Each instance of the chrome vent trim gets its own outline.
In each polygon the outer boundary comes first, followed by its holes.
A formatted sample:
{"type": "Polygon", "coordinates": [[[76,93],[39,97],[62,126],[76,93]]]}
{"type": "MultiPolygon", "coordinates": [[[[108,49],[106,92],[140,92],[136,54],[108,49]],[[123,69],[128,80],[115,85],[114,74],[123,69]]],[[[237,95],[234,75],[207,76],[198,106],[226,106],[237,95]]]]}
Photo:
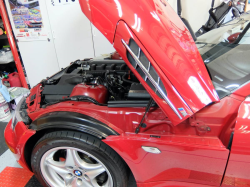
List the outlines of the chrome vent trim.
{"type": "MultiPolygon", "coordinates": [[[[162,89],[159,85],[153,78],[149,72],[150,66],[150,64],[148,69],[146,69],[142,63],[140,61],[137,55],[136,56],[124,40],[122,39],[121,41],[135,61],[136,62],[136,66],[138,65],[144,73],[147,79],[150,80],[150,81],[158,92],[171,108],[179,118],[179,119],[183,119],[182,118],[175,106],[173,104],[166,95],[162,89]]],[[[160,82],[160,78],[158,78],[158,82],[160,82]]],[[[139,47],[139,54],[141,50],[139,47]]]]}

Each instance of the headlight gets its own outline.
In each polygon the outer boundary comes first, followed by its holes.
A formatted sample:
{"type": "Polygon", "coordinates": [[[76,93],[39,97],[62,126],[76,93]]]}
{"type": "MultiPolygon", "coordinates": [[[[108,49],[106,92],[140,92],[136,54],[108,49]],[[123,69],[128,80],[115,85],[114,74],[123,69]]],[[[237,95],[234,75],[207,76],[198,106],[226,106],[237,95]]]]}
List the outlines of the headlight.
{"type": "Polygon", "coordinates": [[[15,123],[16,119],[15,121],[16,117],[15,119],[16,112],[15,110],[14,116],[13,114],[12,119],[11,127],[13,130],[15,125],[17,125],[15,123]]]}
{"type": "Polygon", "coordinates": [[[26,98],[27,97],[23,97],[18,103],[16,108],[15,113],[12,118],[12,122],[11,126],[14,131],[16,125],[19,121],[23,121],[23,120],[20,114],[20,109],[23,102],[25,102],[26,98]]]}

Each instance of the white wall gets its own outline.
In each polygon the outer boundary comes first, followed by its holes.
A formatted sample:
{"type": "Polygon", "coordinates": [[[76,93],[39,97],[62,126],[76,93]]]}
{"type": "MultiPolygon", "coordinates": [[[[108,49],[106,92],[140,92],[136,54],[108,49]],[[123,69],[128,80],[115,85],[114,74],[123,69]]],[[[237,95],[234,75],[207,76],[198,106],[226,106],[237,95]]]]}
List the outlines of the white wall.
{"type": "MultiPolygon", "coordinates": [[[[28,80],[32,88],[34,86],[43,79],[52,75],[58,71],[60,70],[59,64],[57,59],[56,52],[52,38],[52,33],[50,32],[51,28],[48,15],[44,14],[42,15],[44,27],[48,32],[48,37],[52,40],[48,41],[49,40],[39,41],[17,42],[25,68],[27,74],[28,80]]],[[[13,29],[14,28],[15,28],[13,19],[12,19],[11,15],[11,11],[8,0],[5,0],[8,13],[10,17],[10,21],[13,29]]],[[[46,10],[46,5],[45,1],[40,1],[40,6],[41,10],[46,10]]]]}
{"type": "MultiPolygon", "coordinates": [[[[182,0],[182,17],[186,18],[189,22],[194,32],[198,31],[201,27],[203,25],[206,23],[209,17],[209,13],[208,12],[211,7],[211,4],[212,0],[182,0]]],[[[169,4],[172,6],[175,11],[177,11],[177,0],[168,0],[169,4]]],[[[215,7],[221,4],[221,0],[215,0],[215,7]]]]}
{"type": "MultiPolygon", "coordinates": [[[[53,39],[54,43],[59,66],[61,68],[67,67],[70,63],[78,59],[90,58],[94,57],[94,48],[92,39],[91,26],[90,22],[83,13],[79,5],[79,2],[75,1],[74,4],[71,0],[65,5],[61,5],[53,6],[51,1],[46,0],[46,9],[42,13],[42,15],[48,14],[49,20],[51,27],[51,31],[53,34],[53,39]]],[[[42,0],[39,1],[42,2],[42,0]]]]}

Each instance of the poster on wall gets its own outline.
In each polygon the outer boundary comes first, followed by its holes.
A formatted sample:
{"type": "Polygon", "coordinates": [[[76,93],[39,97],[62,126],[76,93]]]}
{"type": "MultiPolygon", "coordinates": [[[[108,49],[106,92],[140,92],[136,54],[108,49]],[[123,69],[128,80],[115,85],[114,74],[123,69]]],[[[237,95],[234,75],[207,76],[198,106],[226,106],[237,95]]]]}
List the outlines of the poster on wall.
{"type": "Polygon", "coordinates": [[[42,16],[40,9],[39,0],[7,0],[9,4],[11,13],[12,21],[12,25],[16,38],[20,41],[26,41],[43,40],[47,40],[48,36],[46,31],[44,27],[42,16]]]}

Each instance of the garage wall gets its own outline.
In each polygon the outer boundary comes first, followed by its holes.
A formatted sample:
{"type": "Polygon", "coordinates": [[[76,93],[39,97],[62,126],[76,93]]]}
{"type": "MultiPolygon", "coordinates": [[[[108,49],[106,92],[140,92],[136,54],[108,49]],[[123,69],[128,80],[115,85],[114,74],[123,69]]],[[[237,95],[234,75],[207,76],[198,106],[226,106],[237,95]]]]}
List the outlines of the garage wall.
{"type": "MultiPolygon", "coordinates": [[[[186,18],[189,22],[192,27],[194,32],[195,32],[199,30],[201,26],[205,24],[209,17],[209,13],[208,12],[211,7],[211,4],[212,0],[182,0],[182,17],[186,18]]],[[[169,4],[173,7],[176,12],[177,10],[177,0],[168,0],[169,4]]],[[[221,0],[215,0],[215,7],[219,5],[223,1],[221,0]]]]}

